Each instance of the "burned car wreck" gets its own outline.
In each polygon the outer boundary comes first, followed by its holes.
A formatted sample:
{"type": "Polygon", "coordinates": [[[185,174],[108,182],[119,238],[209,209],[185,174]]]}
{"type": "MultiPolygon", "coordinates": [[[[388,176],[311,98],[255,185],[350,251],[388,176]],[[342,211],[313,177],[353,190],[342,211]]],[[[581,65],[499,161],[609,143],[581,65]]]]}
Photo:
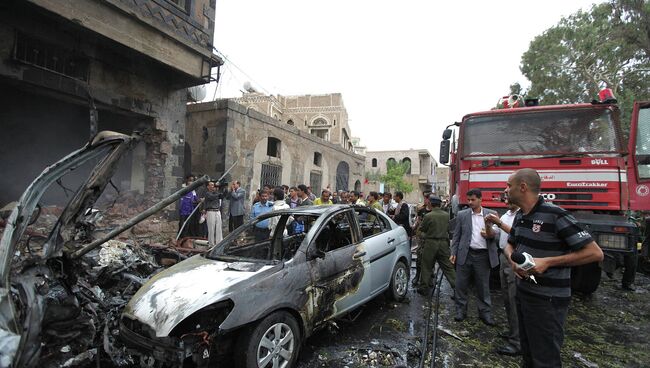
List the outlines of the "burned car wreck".
{"type": "MultiPolygon", "coordinates": [[[[86,146],[73,152],[45,169],[27,188],[6,219],[2,221],[0,250],[0,367],[65,367],[95,365],[106,362],[118,367],[137,363],[117,345],[119,317],[129,298],[150,275],[161,269],[151,253],[135,245],[111,239],[174,201],[192,187],[178,192],[121,226],[102,232],[96,227],[102,216],[95,207],[98,199],[109,184],[122,158],[140,138],[138,134],[130,135],[104,131],[94,135],[86,146]],[[71,193],[62,207],[40,205],[44,194],[57,184],[71,193]],[[75,192],[65,188],[61,179],[74,172],[82,181],[75,192]]],[[[202,178],[195,186],[203,184],[208,178],[202,178]]]]}
{"type": "MultiPolygon", "coordinates": [[[[150,244],[116,237],[209,180],[203,177],[124,222],[124,215],[108,225],[103,219],[103,194],[109,186],[122,158],[141,138],[136,134],[131,136],[113,132],[100,132],[86,145],[46,168],[29,186],[0,223],[0,367],[163,366],[229,366],[233,359],[246,367],[292,366],[296,361],[302,342],[315,331],[384,292],[399,300],[406,295],[410,257],[407,233],[383,214],[364,207],[342,206],[307,207],[269,213],[239,228],[208,252],[187,258],[197,250],[180,253],[174,246],[150,244]],[[71,193],[60,207],[46,205],[45,192],[58,186],[71,193]],[[64,188],[62,180],[75,172],[80,182],[75,191],[64,188]],[[175,262],[161,262],[161,253],[173,256],[175,262]],[[167,270],[162,267],[179,262],[167,270]]],[[[115,202],[107,199],[107,212],[115,202]]]]}
{"type": "Polygon", "coordinates": [[[120,324],[120,336],[132,354],[141,356],[140,360],[149,364],[178,365],[190,363],[202,366],[229,366],[231,362],[221,364],[226,358],[234,356],[237,365],[249,367],[290,367],[295,364],[302,341],[331,320],[347,313],[384,292],[398,300],[406,296],[411,253],[406,232],[385,215],[368,208],[346,205],[299,207],[265,214],[237,229],[206,254],[197,255],[155,275],[134,295],[124,310],[120,324]]]}

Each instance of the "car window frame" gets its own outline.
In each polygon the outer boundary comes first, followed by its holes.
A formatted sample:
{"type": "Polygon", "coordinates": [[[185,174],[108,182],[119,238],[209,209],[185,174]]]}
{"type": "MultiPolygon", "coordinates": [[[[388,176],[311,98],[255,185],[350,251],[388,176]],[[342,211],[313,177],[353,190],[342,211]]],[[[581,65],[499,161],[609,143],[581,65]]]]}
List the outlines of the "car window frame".
{"type": "Polygon", "coordinates": [[[392,230],[393,228],[391,224],[388,220],[384,213],[368,207],[355,207],[354,211],[357,224],[357,229],[359,237],[362,241],[373,238],[378,235],[386,233],[392,230]],[[375,221],[379,220],[380,222],[384,224],[383,228],[384,230],[378,233],[370,235],[371,236],[365,237],[363,236],[363,232],[361,228],[361,223],[359,219],[359,214],[355,212],[358,211],[365,211],[374,215],[375,217],[375,221]]]}
{"type": "Polygon", "coordinates": [[[220,248],[223,250],[227,244],[231,244],[242,233],[255,226],[255,224],[268,219],[274,216],[287,217],[283,221],[282,217],[273,232],[269,238],[271,250],[273,250],[274,243],[277,238],[278,229],[282,229],[282,233],[287,220],[293,214],[281,212],[271,212],[245,223],[226,236],[224,239],[206,252],[204,256],[210,259],[229,258],[253,262],[258,262],[270,264],[275,264],[283,262],[283,260],[250,258],[225,254],[218,254],[220,248]],[[283,227],[279,225],[283,223],[283,227]]]}
{"type": "Polygon", "coordinates": [[[309,251],[315,248],[317,249],[316,241],[327,224],[336,216],[344,213],[347,218],[350,225],[351,234],[352,236],[351,243],[345,246],[341,247],[331,250],[326,251],[325,254],[339,250],[347,248],[347,247],[359,244],[362,240],[359,231],[359,227],[357,219],[354,213],[353,208],[346,208],[339,211],[332,213],[325,217],[319,225],[317,230],[309,240],[309,245],[308,243],[307,250],[309,251]]]}

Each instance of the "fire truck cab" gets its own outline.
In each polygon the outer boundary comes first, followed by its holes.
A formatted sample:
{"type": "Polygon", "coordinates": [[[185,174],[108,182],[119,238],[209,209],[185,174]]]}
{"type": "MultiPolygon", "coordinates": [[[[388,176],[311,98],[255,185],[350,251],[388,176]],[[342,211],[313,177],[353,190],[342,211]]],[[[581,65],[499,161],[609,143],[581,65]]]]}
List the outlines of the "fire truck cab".
{"type": "Polygon", "coordinates": [[[635,103],[628,140],[626,141],[621,127],[619,110],[612,96],[605,101],[581,104],[541,106],[528,102],[524,104],[519,97],[505,96],[497,109],[469,114],[463,117],[462,122],[452,124],[444,131],[440,151],[440,163],[450,166],[450,188],[453,203],[459,203],[451,210],[455,212],[466,204],[465,193],[472,188],[481,189],[483,196],[483,206],[504,213],[503,193],[508,177],[519,168],[534,168],[542,178],[542,195],[546,200],[573,212],[576,218],[591,234],[606,254],[605,262],[575,267],[572,273],[572,286],[577,292],[592,293],[600,283],[601,269],[611,273],[625,259],[635,258],[637,253],[638,227],[629,218],[630,211],[650,210],[650,103],[635,103]]]}

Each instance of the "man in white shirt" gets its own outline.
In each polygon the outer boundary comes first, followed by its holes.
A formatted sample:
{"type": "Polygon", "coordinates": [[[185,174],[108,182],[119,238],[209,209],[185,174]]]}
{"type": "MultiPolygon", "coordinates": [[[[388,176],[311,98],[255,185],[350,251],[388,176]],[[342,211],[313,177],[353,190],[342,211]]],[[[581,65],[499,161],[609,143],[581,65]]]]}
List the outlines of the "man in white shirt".
{"type": "Polygon", "coordinates": [[[456,267],[456,287],[455,291],[456,313],[454,320],[459,322],[464,320],[467,315],[469,286],[472,280],[475,286],[478,311],[479,318],[487,325],[494,326],[491,311],[491,302],[489,288],[489,280],[490,270],[499,264],[496,240],[495,236],[498,229],[490,223],[485,222],[486,216],[497,212],[481,207],[482,193],[477,189],[471,189],[466,194],[469,208],[458,212],[453,235],[450,260],[456,267]]]}
{"type": "Polygon", "coordinates": [[[509,326],[508,341],[506,345],[500,347],[496,350],[499,354],[515,356],[521,354],[521,347],[519,333],[519,328],[515,297],[516,293],[515,275],[510,263],[503,252],[507,244],[509,234],[516,215],[519,209],[516,205],[506,201],[509,210],[499,219],[497,215],[491,214],[486,216],[486,221],[493,223],[500,229],[499,245],[500,263],[500,276],[502,293],[509,326]]]}

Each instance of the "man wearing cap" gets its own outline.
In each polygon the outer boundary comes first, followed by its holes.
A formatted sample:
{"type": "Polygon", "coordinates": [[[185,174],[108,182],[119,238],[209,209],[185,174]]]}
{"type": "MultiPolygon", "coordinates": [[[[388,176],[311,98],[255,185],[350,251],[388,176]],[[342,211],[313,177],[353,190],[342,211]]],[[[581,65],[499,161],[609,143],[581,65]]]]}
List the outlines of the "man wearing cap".
{"type": "Polygon", "coordinates": [[[453,289],[455,286],[455,281],[456,277],[454,268],[450,261],[449,234],[449,214],[440,208],[442,201],[437,195],[429,195],[429,201],[432,208],[430,213],[426,214],[418,228],[417,234],[422,243],[420,252],[421,260],[421,272],[420,287],[417,289],[420,294],[427,295],[433,286],[432,273],[436,261],[453,289]]]}

